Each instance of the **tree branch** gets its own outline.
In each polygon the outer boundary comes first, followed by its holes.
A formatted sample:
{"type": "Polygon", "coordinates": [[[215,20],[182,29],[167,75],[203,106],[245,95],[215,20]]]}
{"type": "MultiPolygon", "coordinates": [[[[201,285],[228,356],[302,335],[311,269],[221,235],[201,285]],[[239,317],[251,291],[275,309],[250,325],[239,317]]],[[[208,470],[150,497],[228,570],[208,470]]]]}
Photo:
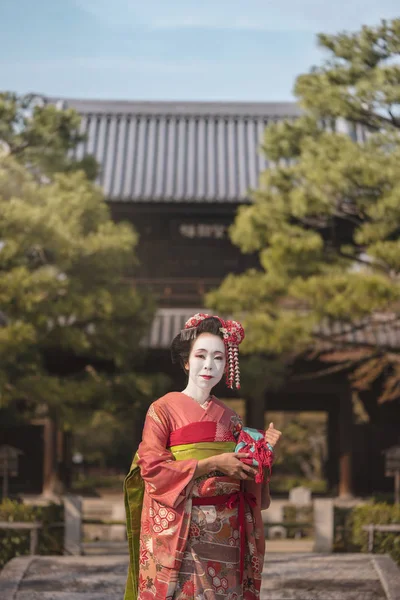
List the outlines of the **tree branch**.
{"type": "Polygon", "coordinates": [[[13,155],[17,155],[21,153],[29,147],[30,147],[31,144],[28,142],[26,142],[24,143],[14,147],[10,146],[10,154],[13,155]]]}
{"type": "Polygon", "coordinates": [[[400,344],[397,346],[393,346],[376,342],[377,343],[370,343],[365,341],[361,342],[354,341],[341,339],[341,340],[334,339],[338,336],[346,336],[353,332],[351,331],[347,331],[340,334],[326,335],[315,333],[312,334],[315,339],[327,342],[330,342],[338,347],[340,345],[341,349],[348,347],[348,348],[373,349],[379,348],[380,351],[391,352],[400,352],[400,344]]]}
{"type": "Polygon", "coordinates": [[[353,361],[350,360],[343,363],[336,364],[331,367],[325,369],[321,369],[313,373],[308,373],[299,375],[291,376],[290,379],[292,381],[303,381],[317,379],[331,374],[336,373],[343,371],[352,369],[376,357],[380,356],[380,353],[376,353],[375,355],[371,355],[365,358],[353,361]]]}
{"type": "MultiPolygon", "coordinates": [[[[390,125],[400,129],[400,120],[396,119],[397,118],[391,119],[386,117],[378,114],[370,110],[371,111],[359,109],[359,115],[357,119],[356,118],[357,122],[369,128],[372,126],[371,121],[376,120],[381,123],[386,125],[390,125]]],[[[374,125],[373,128],[379,128],[374,125]]]]}
{"type": "Polygon", "coordinates": [[[292,376],[290,378],[291,381],[303,381],[316,379],[335,373],[347,370],[354,366],[353,361],[348,361],[345,363],[335,364],[334,366],[311,373],[304,374],[292,376]]]}
{"type": "Polygon", "coordinates": [[[373,268],[381,271],[385,273],[385,274],[390,273],[390,269],[386,268],[382,265],[378,263],[371,262],[365,261],[359,257],[348,254],[342,251],[338,250],[338,255],[342,257],[358,263],[366,266],[370,268],[372,267],[373,268]]]}

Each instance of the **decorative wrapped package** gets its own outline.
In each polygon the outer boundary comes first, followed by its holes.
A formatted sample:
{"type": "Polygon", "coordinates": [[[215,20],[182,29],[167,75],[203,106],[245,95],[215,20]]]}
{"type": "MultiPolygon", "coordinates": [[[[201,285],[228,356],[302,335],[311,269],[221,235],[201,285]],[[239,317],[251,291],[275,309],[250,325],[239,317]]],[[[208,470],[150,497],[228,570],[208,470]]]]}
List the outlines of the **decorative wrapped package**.
{"type": "Polygon", "coordinates": [[[269,482],[272,472],[272,466],[274,458],[274,453],[272,448],[265,440],[265,433],[261,430],[245,427],[241,427],[235,435],[238,441],[234,452],[250,453],[252,457],[240,459],[243,463],[259,468],[255,478],[255,483],[261,483],[264,479],[265,470],[268,469],[267,482],[269,482]]]}

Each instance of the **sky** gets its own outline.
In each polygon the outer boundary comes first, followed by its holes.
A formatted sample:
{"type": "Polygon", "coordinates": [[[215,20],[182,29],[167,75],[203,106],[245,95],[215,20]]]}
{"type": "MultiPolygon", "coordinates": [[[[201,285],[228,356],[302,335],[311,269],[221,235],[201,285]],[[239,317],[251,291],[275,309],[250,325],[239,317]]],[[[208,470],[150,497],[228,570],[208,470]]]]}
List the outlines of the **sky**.
{"type": "Polygon", "coordinates": [[[326,56],[317,46],[317,34],[359,30],[362,24],[376,25],[383,19],[400,17],[399,0],[256,0],[35,0],[0,0],[0,89],[24,93],[32,92],[51,96],[75,98],[135,100],[262,101],[292,101],[295,76],[309,71],[312,65],[320,65],[326,56]]]}

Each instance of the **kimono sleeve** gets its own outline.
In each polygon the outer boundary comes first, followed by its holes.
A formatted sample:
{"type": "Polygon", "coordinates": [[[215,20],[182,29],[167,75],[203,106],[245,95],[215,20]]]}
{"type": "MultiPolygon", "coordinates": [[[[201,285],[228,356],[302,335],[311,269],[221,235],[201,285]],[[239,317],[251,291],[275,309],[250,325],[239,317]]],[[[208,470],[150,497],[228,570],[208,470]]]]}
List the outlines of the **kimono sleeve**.
{"type": "Polygon", "coordinates": [[[168,416],[163,408],[158,405],[152,404],[148,411],[145,422],[142,439],[138,449],[138,466],[140,467],[141,475],[146,485],[146,490],[154,500],[171,508],[176,508],[189,492],[188,485],[193,479],[198,461],[194,459],[176,461],[170,451],[166,448],[170,432],[170,428],[168,416]]]}

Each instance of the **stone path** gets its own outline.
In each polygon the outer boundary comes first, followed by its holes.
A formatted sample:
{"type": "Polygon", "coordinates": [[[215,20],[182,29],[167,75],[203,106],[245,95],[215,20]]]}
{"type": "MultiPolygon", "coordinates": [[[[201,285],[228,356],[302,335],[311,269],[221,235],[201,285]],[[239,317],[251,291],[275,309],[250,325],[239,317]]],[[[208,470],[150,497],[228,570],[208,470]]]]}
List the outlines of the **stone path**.
{"type": "Polygon", "coordinates": [[[275,554],[267,556],[262,586],[261,599],[270,600],[400,600],[400,571],[389,557],[373,555],[350,554],[323,555],[319,554],[275,554]]]}
{"type": "MultiPolygon", "coordinates": [[[[266,558],[261,596],[261,600],[400,600],[400,571],[388,556],[353,554],[326,555],[307,553],[286,554],[269,552],[266,558]]],[[[122,600],[127,568],[127,556],[42,557],[38,556],[16,558],[9,562],[0,575],[0,600],[122,600]]]]}

